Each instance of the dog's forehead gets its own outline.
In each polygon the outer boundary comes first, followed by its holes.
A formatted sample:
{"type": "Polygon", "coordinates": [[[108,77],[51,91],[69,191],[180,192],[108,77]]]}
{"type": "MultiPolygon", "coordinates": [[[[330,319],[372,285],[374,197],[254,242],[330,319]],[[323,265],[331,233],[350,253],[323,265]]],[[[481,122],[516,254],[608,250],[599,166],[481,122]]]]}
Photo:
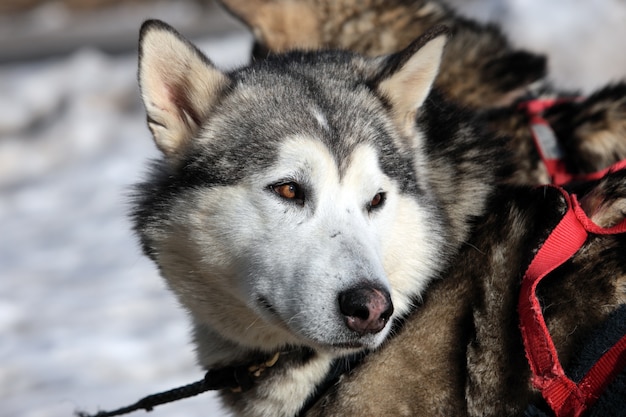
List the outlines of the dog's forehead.
{"type": "Polygon", "coordinates": [[[315,130],[320,127],[330,130],[346,130],[346,124],[356,133],[359,129],[360,121],[384,116],[381,110],[381,103],[366,84],[365,80],[348,70],[349,64],[340,65],[333,62],[315,62],[310,65],[299,62],[288,61],[277,68],[267,65],[259,68],[253,67],[234,74],[235,82],[228,99],[233,103],[225,109],[231,116],[240,117],[234,109],[245,109],[246,114],[241,116],[247,123],[272,127],[277,126],[283,131],[293,132],[315,130]]]}
{"type": "Polygon", "coordinates": [[[386,175],[397,178],[402,184],[401,188],[410,191],[416,187],[412,156],[399,152],[396,146],[397,138],[390,115],[384,104],[358,76],[348,74],[349,63],[325,62],[299,65],[292,62],[276,68],[270,65],[248,68],[232,75],[235,82],[214,113],[207,121],[198,141],[200,145],[191,156],[197,161],[185,166],[198,168],[210,177],[212,183],[236,182],[244,177],[268,168],[276,163],[282,143],[291,138],[298,137],[314,138],[322,143],[329,151],[338,167],[340,174],[344,172],[358,146],[365,143],[378,152],[379,164],[386,175]]]}
{"type": "Polygon", "coordinates": [[[319,138],[333,149],[352,148],[359,138],[370,140],[384,130],[383,126],[387,123],[385,114],[379,111],[380,104],[368,92],[326,85],[322,80],[278,73],[280,74],[261,74],[241,80],[234,85],[215,111],[207,120],[203,127],[203,132],[199,140],[209,147],[274,148],[285,138],[306,135],[319,138]]]}

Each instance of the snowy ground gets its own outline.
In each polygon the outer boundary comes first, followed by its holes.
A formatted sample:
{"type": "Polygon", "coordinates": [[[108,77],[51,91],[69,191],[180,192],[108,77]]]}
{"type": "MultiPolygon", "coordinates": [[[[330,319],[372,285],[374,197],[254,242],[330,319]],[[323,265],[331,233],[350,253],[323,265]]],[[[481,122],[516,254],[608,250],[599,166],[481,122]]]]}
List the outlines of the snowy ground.
{"type": "MultiPolygon", "coordinates": [[[[59,59],[0,66],[0,417],[68,417],[76,408],[93,412],[125,405],[143,396],[201,379],[203,373],[195,367],[185,315],[165,289],[153,266],[140,254],[125,216],[128,187],[141,176],[146,158],[157,155],[145,125],[135,83],[136,58],[133,54],[111,57],[95,50],[80,50],[59,59]]],[[[555,80],[568,87],[591,88],[626,75],[626,6],[618,0],[552,0],[512,0],[505,3],[494,0],[471,0],[461,5],[469,15],[505,22],[519,44],[551,53],[555,80]]],[[[226,36],[201,39],[201,46],[214,61],[226,68],[246,61],[251,38],[246,33],[232,33],[226,36]]],[[[196,416],[219,417],[223,415],[209,393],[200,397],[156,408],[149,416],[196,416]]]]}
{"type": "MultiPolygon", "coordinates": [[[[0,345],[0,417],[45,417],[70,416],[76,407],[92,412],[126,405],[144,396],[201,379],[203,374],[195,365],[185,315],[166,291],[152,264],[139,254],[126,217],[128,187],[140,177],[147,158],[156,155],[139,102],[135,84],[136,60],[135,55],[112,58],[92,50],[82,50],[63,60],[0,68],[0,163],[0,345]]],[[[247,33],[241,33],[201,43],[216,63],[227,68],[246,61],[251,40],[247,33]]],[[[223,416],[209,394],[202,397],[155,409],[151,416],[223,416]]]]}

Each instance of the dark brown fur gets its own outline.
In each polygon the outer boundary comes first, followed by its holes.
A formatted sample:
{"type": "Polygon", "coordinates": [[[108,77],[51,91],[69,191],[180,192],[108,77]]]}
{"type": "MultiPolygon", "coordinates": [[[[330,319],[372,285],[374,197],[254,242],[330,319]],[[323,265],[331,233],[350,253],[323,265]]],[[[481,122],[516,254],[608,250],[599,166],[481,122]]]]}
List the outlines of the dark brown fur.
{"type": "Polygon", "coordinates": [[[524,51],[514,50],[500,30],[494,26],[482,24],[459,17],[440,2],[429,0],[282,0],[220,0],[223,5],[252,29],[257,41],[256,56],[299,48],[314,49],[326,48],[347,49],[369,56],[377,56],[399,51],[407,46],[417,37],[436,25],[444,24],[452,30],[453,35],[448,43],[444,54],[440,72],[435,85],[450,98],[468,107],[484,108],[507,104],[526,92],[530,85],[545,75],[546,65],[544,57],[524,51]]]}
{"type": "MultiPolygon", "coordinates": [[[[573,94],[568,95],[571,100],[566,100],[550,108],[545,112],[544,117],[551,127],[563,151],[563,158],[570,173],[576,175],[590,174],[604,169],[621,160],[626,158],[626,84],[622,83],[605,87],[586,98],[581,98],[573,94]]],[[[530,118],[524,111],[520,111],[516,104],[508,107],[490,110],[483,113],[489,130],[509,137],[509,147],[512,153],[515,166],[513,174],[507,181],[508,183],[537,185],[550,183],[550,178],[534,144],[530,129],[530,118]]]]}
{"type": "Polygon", "coordinates": [[[572,173],[589,173],[605,168],[618,161],[626,158],[626,84],[621,83],[605,87],[592,94],[583,101],[564,103],[545,113],[546,117],[557,134],[566,156],[566,160],[572,173]]]}
{"type": "MultiPolygon", "coordinates": [[[[529,404],[545,407],[540,394],[530,386],[530,374],[518,328],[517,303],[521,277],[534,253],[559,220],[566,207],[561,194],[554,188],[524,189],[506,189],[492,202],[491,213],[485,217],[449,271],[429,289],[422,304],[407,320],[400,333],[380,350],[369,355],[363,364],[342,378],[308,413],[307,417],[336,416],[520,416],[529,404]]],[[[565,369],[593,329],[605,320],[608,314],[626,301],[626,235],[592,236],[573,258],[551,274],[540,284],[539,293],[547,323],[565,369]]],[[[625,219],[626,172],[620,172],[603,181],[589,192],[581,203],[596,222],[606,226],[625,219]]]]}

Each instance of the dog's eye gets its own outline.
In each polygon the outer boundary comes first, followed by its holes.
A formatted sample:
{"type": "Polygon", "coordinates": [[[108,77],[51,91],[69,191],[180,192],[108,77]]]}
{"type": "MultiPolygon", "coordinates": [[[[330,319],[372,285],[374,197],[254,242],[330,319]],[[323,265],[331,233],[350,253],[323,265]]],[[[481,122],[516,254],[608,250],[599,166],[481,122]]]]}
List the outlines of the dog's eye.
{"type": "Polygon", "coordinates": [[[382,207],[385,201],[385,197],[386,197],[384,192],[378,192],[372,199],[368,205],[368,210],[373,210],[382,207]]]}
{"type": "Polygon", "coordinates": [[[289,182],[285,183],[277,184],[270,186],[270,187],[274,192],[284,199],[293,201],[300,205],[304,204],[304,193],[301,186],[294,182],[289,182]]]}

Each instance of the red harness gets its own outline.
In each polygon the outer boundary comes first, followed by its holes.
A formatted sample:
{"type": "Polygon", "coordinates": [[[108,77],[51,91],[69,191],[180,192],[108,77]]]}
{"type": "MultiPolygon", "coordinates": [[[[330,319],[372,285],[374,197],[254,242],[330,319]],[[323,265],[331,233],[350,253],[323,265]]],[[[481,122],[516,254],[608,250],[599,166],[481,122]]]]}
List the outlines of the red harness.
{"type": "MultiPolygon", "coordinates": [[[[604,390],[626,365],[626,335],[598,360],[578,384],[567,377],[559,361],[557,353],[543,317],[541,307],[535,292],[538,284],[549,273],[572,257],[584,244],[589,234],[614,234],[626,232],[626,219],[614,227],[602,228],[591,221],[580,206],[576,195],[571,195],[559,187],[568,204],[568,211],[547,239],[532,261],[523,278],[518,308],[522,336],[527,356],[533,376],[532,380],[533,386],[541,391],[544,398],[558,417],[579,417],[594,404],[604,390]]],[[[626,169],[626,161],[622,161],[610,168],[611,172],[621,169],[626,169]]]]}
{"type": "Polygon", "coordinates": [[[546,168],[551,179],[551,183],[560,186],[575,181],[596,180],[602,178],[611,168],[607,168],[590,174],[573,174],[568,171],[563,160],[563,154],[557,138],[550,126],[543,116],[543,112],[547,109],[557,104],[577,99],[566,99],[536,99],[523,102],[519,105],[519,109],[526,111],[530,119],[530,127],[535,145],[546,168]]]}

